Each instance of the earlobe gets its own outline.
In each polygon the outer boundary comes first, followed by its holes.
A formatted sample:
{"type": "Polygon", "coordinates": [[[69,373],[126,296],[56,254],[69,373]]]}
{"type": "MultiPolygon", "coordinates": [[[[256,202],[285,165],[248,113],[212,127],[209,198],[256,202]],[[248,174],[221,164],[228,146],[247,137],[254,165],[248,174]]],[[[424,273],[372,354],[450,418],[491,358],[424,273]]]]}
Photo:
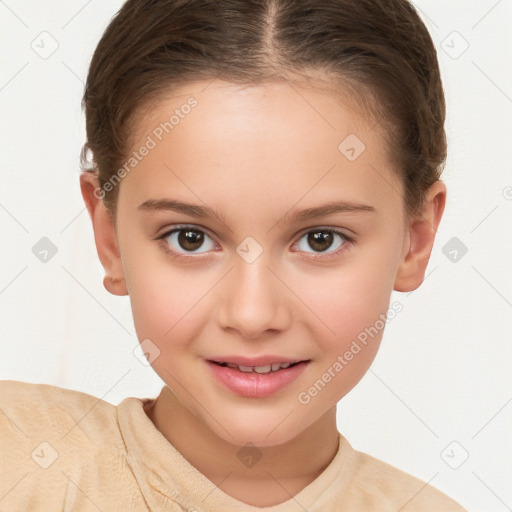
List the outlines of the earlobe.
{"type": "Polygon", "coordinates": [[[105,206],[102,200],[101,190],[98,182],[97,173],[86,171],[80,175],[80,185],[83,198],[92,222],[96,246],[99,258],[105,270],[105,276],[103,283],[106,289],[111,293],[115,295],[128,295],[122,264],[121,257],[118,245],[114,222],[111,214],[105,206]]]}
{"type": "Polygon", "coordinates": [[[394,290],[404,292],[412,291],[418,288],[423,281],[426,269],[429,261],[437,230],[444,211],[446,200],[446,185],[439,179],[426,191],[424,208],[420,214],[410,220],[408,232],[408,244],[404,245],[405,251],[395,278],[394,290]]]}

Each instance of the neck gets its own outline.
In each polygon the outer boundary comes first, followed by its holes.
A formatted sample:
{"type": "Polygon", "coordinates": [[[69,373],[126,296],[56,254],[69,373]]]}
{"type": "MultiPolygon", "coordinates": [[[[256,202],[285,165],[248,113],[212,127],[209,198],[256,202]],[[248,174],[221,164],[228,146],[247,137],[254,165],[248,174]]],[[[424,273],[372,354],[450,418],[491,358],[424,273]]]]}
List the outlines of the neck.
{"type": "Polygon", "coordinates": [[[293,439],[281,445],[266,447],[243,447],[232,444],[219,437],[200,421],[170,392],[159,396],[152,406],[146,409],[146,413],[156,427],[186,460],[207,478],[214,483],[225,493],[238,500],[253,506],[266,507],[275,505],[286,501],[306,487],[321,474],[333,459],[338,449],[339,434],[336,427],[336,407],[331,408],[313,424],[293,439]]]}

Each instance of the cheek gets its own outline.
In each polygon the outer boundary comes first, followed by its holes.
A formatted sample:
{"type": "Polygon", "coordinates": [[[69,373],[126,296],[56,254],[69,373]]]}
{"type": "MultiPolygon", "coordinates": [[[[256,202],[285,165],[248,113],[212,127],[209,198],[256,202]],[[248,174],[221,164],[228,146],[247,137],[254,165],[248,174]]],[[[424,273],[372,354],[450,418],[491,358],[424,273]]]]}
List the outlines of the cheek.
{"type": "Polygon", "coordinates": [[[392,282],[391,273],[384,270],[382,259],[380,265],[370,266],[366,262],[362,261],[356,265],[350,265],[350,273],[342,269],[328,273],[320,279],[317,275],[313,281],[304,279],[302,283],[310,285],[302,288],[297,294],[308,299],[304,300],[312,313],[304,320],[316,345],[317,364],[311,377],[297,397],[300,404],[309,407],[316,407],[323,411],[333,406],[357,384],[367,371],[376,355],[385,329],[392,282]]]}
{"type": "Polygon", "coordinates": [[[208,293],[214,286],[219,277],[206,270],[180,267],[172,263],[165,254],[155,257],[154,251],[145,261],[151,264],[144,263],[142,257],[130,258],[125,265],[128,269],[127,281],[134,323],[139,340],[150,339],[160,348],[163,357],[159,361],[162,365],[164,357],[172,362],[174,356],[193,339],[198,336],[204,327],[205,309],[208,304],[208,293]]]}
{"type": "Polygon", "coordinates": [[[183,361],[189,360],[190,355],[187,351],[190,340],[199,336],[202,326],[199,316],[201,312],[201,298],[206,293],[208,288],[190,280],[184,272],[179,272],[175,269],[157,267],[153,265],[149,268],[139,269],[131,283],[130,298],[134,324],[138,339],[142,341],[148,339],[158,348],[157,356],[150,361],[153,369],[160,377],[172,387],[174,377],[181,381],[187,376],[183,371],[183,361]]]}
{"type": "Polygon", "coordinates": [[[305,285],[297,294],[307,298],[305,301],[314,315],[318,318],[318,323],[323,323],[324,331],[323,339],[336,338],[344,339],[358,334],[360,330],[374,323],[380,315],[386,313],[392,288],[392,280],[380,265],[372,267],[362,263],[350,266],[350,272],[342,269],[316,276],[313,282],[304,281],[305,285]]]}
{"type": "Polygon", "coordinates": [[[129,290],[134,322],[138,335],[145,337],[153,337],[158,340],[164,340],[174,334],[181,325],[181,320],[185,318],[190,322],[189,317],[193,310],[195,304],[200,300],[202,287],[196,283],[192,289],[190,277],[184,277],[184,273],[172,271],[168,268],[161,272],[157,266],[153,266],[144,268],[140,268],[131,275],[137,276],[131,280],[129,290]]]}
{"type": "Polygon", "coordinates": [[[322,358],[329,364],[334,363],[339,355],[343,356],[348,350],[347,358],[357,360],[357,364],[350,363],[350,371],[344,371],[345,375],[354,372],[353,377],[360,371],[365,372],[376,354],[385,326],[397,263],[395,251],[386,251],[384,246],[364,253],[354,252],[344,265],[322,274],[316,271],[315,275],[308,275],[296,281],[302,284],[296,293],[303,298],[311,313],[307,313],[308,325],[322,358]]]}

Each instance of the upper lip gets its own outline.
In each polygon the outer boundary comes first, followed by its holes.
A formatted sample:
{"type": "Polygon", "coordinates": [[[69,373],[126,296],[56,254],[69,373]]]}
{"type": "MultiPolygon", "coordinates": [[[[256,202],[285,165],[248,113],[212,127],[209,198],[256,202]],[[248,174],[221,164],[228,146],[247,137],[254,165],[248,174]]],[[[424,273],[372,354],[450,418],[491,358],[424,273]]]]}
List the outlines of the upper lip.
{"type": "Polygon", "coordinates": [[[293,358],[275,355],[265,355],[257,357],[231,356],[212,357],[207,360],[218,363],[229,363],[241,366],[249,366],[254,367],[263,366],[280,363],[295,363],[304,361],[308,361],[308,359],[298,358],[293,358]]]}

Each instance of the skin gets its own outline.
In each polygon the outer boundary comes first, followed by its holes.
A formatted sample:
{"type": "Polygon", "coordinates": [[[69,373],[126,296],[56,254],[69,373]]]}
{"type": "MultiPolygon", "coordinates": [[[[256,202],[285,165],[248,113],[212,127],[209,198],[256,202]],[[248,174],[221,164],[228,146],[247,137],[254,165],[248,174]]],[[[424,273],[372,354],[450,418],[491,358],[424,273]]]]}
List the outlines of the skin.
{"type": "Polygon", "coordinates": [[[446,199],[445,185],[439,180],[428,189],[422,214],[410,219],[405,213],[402,181],[391,163],[379,125],[371,124],[348,96],[344,101],[327,89],[278,82],[244,88],[218,80],[185,85],[149,109],[135,127],[134,150],[143,145],[150,133],[193,94],[199,104],[121,181],[115,220],[94,193],[98,186],[95,176],[85,172],[81,179],[82,192],[93,223],[98,254],[105,269],[105,286],[112,294],[130,296],[138,340],[150,339],[161,352],[151,365],[172,391],[166,400],[159,400],[146,412],[156,426],[192,465],[229,495],[253,506],[272,506],[290,499],[318,476],[332,460],[338,447],[336,404],[362,378],[376,355],[383,331],[379,332],[308,404],[299,403],[298,394],[308,389],[350,346],[355,337],[388,310],[392,290],[412,291],[422,283],[446,199]],[[282,390],[266,398],[241,397],[223,388],[213,377],[204,359],[233,354],[251,357],[269,354],[311,360],[299,378],[282,390]],[[373,207],[375,211],[336,212],[320,218],[290,224],[285,214],[339,200],[357,202],[373,207]],[[198,218],[172,211],[143,211],[138,207],[147,200],[166,198],[210,207],[222,217],[198,218]],[[154,239],[179,224],[191,224],[208,235],[196,253],[187,253],[176,238],[154,239]],[[331,247],[326,243],[324,252],[308,243],[307,233],[328,227],[353,237],[353,243],[335,235],[331,247]],[[351,132],[367,146],[355,161],[349,161],[337,148],[351,132]],[[235,250],[250,235],[264,252],[249,264],[235,250]],[[237,456],[238,449],[251,442],[263,456],[253,467],[246,467],[237,456]],[[166,245],[183,257],[174,257],[164,250],[166,245]]]}

